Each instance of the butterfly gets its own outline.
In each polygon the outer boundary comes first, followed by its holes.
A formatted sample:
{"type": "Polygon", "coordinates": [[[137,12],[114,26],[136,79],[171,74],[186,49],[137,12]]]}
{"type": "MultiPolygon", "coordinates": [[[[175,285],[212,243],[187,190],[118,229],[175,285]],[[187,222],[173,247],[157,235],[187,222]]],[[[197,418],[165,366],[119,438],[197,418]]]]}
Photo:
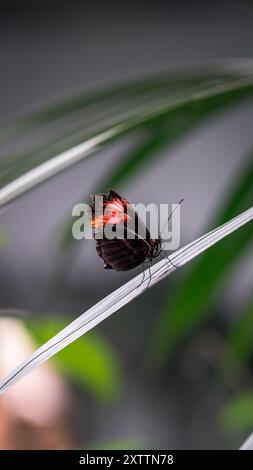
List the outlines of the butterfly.
{"type": "Polygon", "coordinates": [[[161,244],[160,239],[152,239],[149,231],[132,207],[129,202],[115,191],[109,190],[107,194],[103,193],[91,196],[91,204],[92,218],[91,223],[94,230],[94,237],[96,240],[96,249],[98,256],[102,258],[104,262],[104,268],[119,271],[128,271],[142,264],[146,261],[151,261],[161,254],[161,244]],[[117,225],[122,227],[124,236],[119,238],[108,239],[104,233],[104,229],[108,223],[111,227],[113,231],[117,225]],[[128,227],[131,223],[132,238],[127,237],[128,227]],[[95,207],[97,200],[97,196],[102,196],[100,204],[95,207]],[[144,236],[137,235],[141,232],[144,236]]]}

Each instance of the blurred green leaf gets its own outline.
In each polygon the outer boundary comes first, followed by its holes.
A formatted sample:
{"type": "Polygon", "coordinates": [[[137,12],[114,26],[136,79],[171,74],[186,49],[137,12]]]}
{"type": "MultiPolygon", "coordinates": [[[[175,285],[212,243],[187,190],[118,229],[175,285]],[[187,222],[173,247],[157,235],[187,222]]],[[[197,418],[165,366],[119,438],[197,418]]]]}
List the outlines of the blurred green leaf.
{"type": "Polygon", "coordinates": [[[137,146],[135,151],[128,152],[122,156],[118,164],[114,164],[114,167],[109,169],[108,173],[103,180],[97,186],[98,192],[108,190],[108,188],[114,188],[133,175],[136,179],[138,172],[143,171],[144,164],[146,169],[147,165],[151,163],[153,159],[159,157],[159,152],[165,148],[167,150],[179,140],[186,137],[189,133],[199,125],[202,124],[215,113],[221,110],[225,107],[233,103],[234,98],[225,94],[219,94],[221,95],[206,99],[200,98],[199,102],[182,104],[180,107],[170,112],[168,116],[163,116],[155,122],[147,123],[145,127],[146,133],[146,139],[137,146]]]}
{"type": "MultiPolygon", "coordinates": [[[[82,386],[92,394],[98,400],[104,402],[113,400],[117,398],[119,391],[119,365],[116,354],[106,340],[102,336],[97,333],[89,333],[60,352],[54,362],[58,369],[60,371],[78,384],[82,386]]],[[[55,316],[52,315],[27,321],[27,327],[38,343],[40,345],[47,341],[59,331],[66,326],[67,322],[55,316]]]]}
{"type": "Polygon", "coordinates": [[[232,433],[239,433],[248,432],[252,431],[253,425],[253,392],[251,391],[241,393],[241,394],[234,398],[230,399],[223,407],[219,414],[220,421],[223,427],[228,431],[232,433]]]}
{"type": "Polygon", "coordinates": [[[248,360],[253,351],[253,344],[252,340],[253,336],[253,297],[249,303],[241,314],[233,329],[230,337],[228,340],[228,345],[233,351],[239,359],[244,360],[248,360]]]}
{"type": "Polygon", "coordinates": [[[242,363],[245,366],[252,356],[253,350],[253,344],[252,340],[253,336],[253,296],[239,314],[239,318],[235,322],[232,328],[232,330],[228,338],[223,355],[221,359],[221,372],[223,376],[230,377],[238,373],[242,372],[243,368],[241,367],[242,363]]]}
{"type": "Polygon", "coordinates": [[[26,132],[30,132],[42,127],[59,121],[62,125],[63,120],[69,117],[73,118],[77,114],[79,119],[85,116],[85,123],[92,112],[97,116],[97,113],[111,107],[115,104],[123,104],[132,99],[136,99],[140,100],[143,96],[153,95],[161,92],[165,89],[168,91],[176,93],[185,88],[198,85],[205,86],[206,82],[210,83],[210,80],[220,80],[216,84],[226,83],[231,77],[230,73],[220,72],[209,69],[208,71],[201,70],[197,70],[193,73],[188,71],[184,77],[181,73],[172,73],[147,78],[121,84],[116,84],[105,89],[85,93],[48,106],[27,116],[18,118],[10,121],[2,125],[0,129],[0,142],[3,143],[7,140],[22,135],[26,132]],[[84,116],[80,113],[85,112],[84,116]]]}
{"type": "MultiPolygon", "coordinates": [[[[238,260],[240,256],[246,249],[252,241],[253,230],[252,229],[252,224],[250,224],[231,236],[226,240],[221,242],[203,254],[195,264],[169,296],[165,303],[155,331],[151,349],[151,357],[156,363],[161,365],[165,363],[179,345],[191,332],[205,320],[210,312],[217,288],[227,272],[238,260]]],[[[227,201],[216,220],[210,225],[214,227],[223,223],[251,205],[253,194],[253,163],[251,158],[249,164],[242,174],[237,176],[237,182],[233,186],[233,192],[227,197],[227,201]]]]}
{"type": "Polygon", "coordinates": [[[253,77],[251,71],[238,72],[238,68],[222,71],[221,67],[213,68],[196,71],[183,71],[177,74],[170,74],[158,77],[124,86],[124,92],[120,87],[116,87],[114,96],[112,88],[90,96],[78,98],[66,104],[59,105],[27,119],[24,124],[15,123],[8,133],[8,126],[3,128],[3,139],[8,134],[9,140],[0,148],[3,155],[0,161],[0,185],[4,186],[0,191],[0,205],[3,205],[80,160],[107,143],[133,130],[143,128],[161,121],[162,118],[168,117],[176,111],[187,107],[201,113],[201,106],[209,107],[220,106],[220,99],[224,104],[229,104],[253,92],[253,77]],[[19,138],[13,139],[16,134],[19,138]]]}

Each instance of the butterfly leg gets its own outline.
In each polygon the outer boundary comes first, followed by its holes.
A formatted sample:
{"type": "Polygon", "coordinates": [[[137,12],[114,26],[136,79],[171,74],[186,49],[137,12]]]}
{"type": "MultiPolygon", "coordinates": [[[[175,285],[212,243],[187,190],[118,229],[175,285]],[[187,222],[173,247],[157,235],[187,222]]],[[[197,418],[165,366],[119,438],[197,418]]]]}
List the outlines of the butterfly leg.
{"type": "Polygon", "coordinates": [[[146,290],[149,288],[151,281],[152,278],[151,269],[152,262],[151,261],[148,268],[149,270],[149,279],[147,285],[145,289],[146,290]]]}
{"type": "Polygon", "coordinates": [[[140,284],[136,287],[138,288],[139,286],[140,288],[143,283],[145,279],[145,274],[144,263],[142,263],[142,278],[140,284]]]}
{"type": "MultiPolygon", "coordinates": [[[[149,288],[152,277],[151,270],[152,261],[150,262],[149,263],[149,268],[148,266],[149,273],[149,277],[148,282],[144,290],[142,291],[144,292],[149,288]]],[[[143,283],[145,279],[145,275],[144,264],[142,265],[143,269],[143,276],[144,274],[142,282],[143,283]]]]}
{"type": "Polygon", "coordinates": [[[165,255],[165,256],[171,265],[177,269],[178,268],[180,267],[176,265],[171,261],[171,260],[167,254],[165,250],[162,250],[165,255]]]}

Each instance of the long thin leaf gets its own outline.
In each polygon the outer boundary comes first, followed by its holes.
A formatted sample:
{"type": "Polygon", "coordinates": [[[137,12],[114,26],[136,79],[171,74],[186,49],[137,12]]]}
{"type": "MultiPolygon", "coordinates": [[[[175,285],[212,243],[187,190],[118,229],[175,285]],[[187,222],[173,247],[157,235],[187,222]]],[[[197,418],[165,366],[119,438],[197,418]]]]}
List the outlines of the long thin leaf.
{"type": "Polygon", "coordinates": [[[176,82],[173,74],[163,77],[158,77],[140,82],[133,83],[123,86],[116,86],[112,89],[106,90],[83,97],[78,97],[35,114],[16,123],[0,127],[0,138],[9,129],[11,134],[8,141],[1,145],[1,154],[7,156],[1,163],[1,184],[6,184],[16,177],[52,157],[56,154],[68,149],[124,120],[160,103],[165,99],[170,101],[187,96],[194,91],[200,91],[215,83],[220,85],[239,78],[236,73],[229,77],[219,74],[213,75],[209,70],[209,80],[203,72],[190,77],[178,76],[176,82]],[[18,153],[13,155],[13,145],[18,148],[18,153]],[[14,128],[14,132],[10,131],[14,128]]]}
{"type": "MultiPolygon", "coordinates": [[[[40,146],[35,143],[33,150],[16,155],[12,160],[8,152],[8,159],[0,163],[0,183],[3,187],[0,191],[0,207],[46,180],[54,175],[76,163],[89,155],[105,144],[129,132],[168,116],[176,109],[180,110],[186,106],[201,107],[203,103],[210,104],[220,98],[228,104],[253,92],[253,77],[251,72],[240,74],[238,72],[227,74],[226,80],[218,71],[216,79],[213,71],[209,80],[205,79],[197,84],[198,80],[193,85],[191,80],[187,86],[187,80],[181,77],[181,85],[177,91],[174,79],[172,87],[166,86],[159,91],[159,87],[161,83],[161,78],[157,78],[156,91],[151,97],[150,93],[142,94],[141,99],[126,100],[115,113],[113,105],[105,116],[103,111],[101,116],[94,113],[92,120],[85,123],[84,116],[78,118],[76,125],[58,126],[58,130],[52,140],[45,138],[40,146]]],[[[37,138],[33,138],[37,143],[37,138]]]]}
{"type": "MultiPolygon", "coordinates": [[[[226,243],[220,244],[205,254],[191,269],[175,290],[170,294],[165,302],[160,318],[158,320],[150,350],[150,356],[159,366],[164,365],[171,356],[178,344],[184,340],[207,316],[210,311],[210,306],[214,298],[218,282],[220,282],[228,270],[234,264],[245,249],[251,244],[253,231],[249,226],[243,230],[233,235],[226,243]]],[[[223,208],[220,215],[216,219],[215,224],[221,224],[243,210],[251,203],[253,195],[253,163],[251,158],[239,179],[239,183],[234,183],[232,195],[227,196],[228,201],[223,204],[223,208]]]]}
{"type": "MultiPolygon", "coordinates": [[[[82,386],[91,393],[94,397],[103,402],[112,400],[118,395],[119,387],[119,364],[116,355],[108,342],[101,335],[92,332],[73,344],[66,350],[61,351],[55,360],[55,365],[63,374],[82,386]]],[[[66,319],[55,315],[49,314],[42,317],[27,320],[26,325],[32,335],[39,346],[48,340],[58,331],[66,326],[66,319]]]]}
{"type": "Polygon", "coordinates": [[[23,363],[7,376],[0,384],[0,393],[3,393],[13,384],[65,347],[85,333],[93,328],[99,323],[141,294],[147,289],[159,282],[171,273],[175,271],[175,265],[182,266],[216,243],[253,219],[253,206],[249,209],[225,224],[215,229],[184,247],[178,250],[171,256],[172,264],[166,259],[157,263],[151,268],[151,272],[145,270],[145,278],[142,283],[142,274],[137,276],[109,295],[102,300],[79,317],[36,351],[28,360],[23,363]]]}
{"type": "MultiPolygon", "coordinates": [[[[159,91],[160,92],[165,88],[174,94],[191,86],[204,86],[212,80],[221,83],[231,79],[231,72],[221,72],[218,74],[217,70],[210,69],[205,71],[201,70],[192,73],[188,71],[182,78],[182,73],[171,73],[135,81],[112,86],[108,88],[73,97],[46,107],[41,110],[36,111],[25,117],[21,117],[3,124],[0,129],[0,142],[3,143],[7,140],[37,129],[59,121],[60,123],[68,117],[74,116],[78,113],[85,111],[89,117],[90,113],[96,113],[102,109],[107,108],[112,108],[113,103],[125,103],[130,100],[136,98],[146,97],[159,91]]],[[[238,78],[242,74],[237,74],[238,78]]]]}
{"type": "Polygon", "coordinates": [[[248,437],[243,443],[239,450],[253,450],[253,433],[251,433],[248,437]]]}

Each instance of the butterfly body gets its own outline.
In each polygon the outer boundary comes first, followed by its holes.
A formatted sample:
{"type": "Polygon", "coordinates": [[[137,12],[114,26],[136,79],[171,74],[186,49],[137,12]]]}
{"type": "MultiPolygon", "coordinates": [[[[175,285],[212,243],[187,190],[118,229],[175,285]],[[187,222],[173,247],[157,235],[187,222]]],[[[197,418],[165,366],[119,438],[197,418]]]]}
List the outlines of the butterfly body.
{"type": "Polygon", "coordinates": [[[92,212],[92,225],[95,230],[94,237],[96,240],[96,248],[98,256],[104,260],[104,269],[112,269],[116,271],[128,271],[142,264],[147,260],[150,261],[160,254],[160,240],[151,238],[148,230],[140,220],[136,212],[131,207],[128,201],[114,191],[110,190],[107,194],[96,195],[103,197],[102,203],[96,211],[95,206],[96,196],[92,196],[92,202],[91,206],[92,212]],[[106,224],[110,225],[113,231],[117,225],[122,227],[124,237],[109,239],[105,236],[104,231],[106,224]],[[129,222],[133,222],[135,228],[131,230],[131,238],[126,237],[129,232],[127,224],[129,222]],[[138,236],[136,228],[137,224],[142,225],[144,236],[138,236]]]}

